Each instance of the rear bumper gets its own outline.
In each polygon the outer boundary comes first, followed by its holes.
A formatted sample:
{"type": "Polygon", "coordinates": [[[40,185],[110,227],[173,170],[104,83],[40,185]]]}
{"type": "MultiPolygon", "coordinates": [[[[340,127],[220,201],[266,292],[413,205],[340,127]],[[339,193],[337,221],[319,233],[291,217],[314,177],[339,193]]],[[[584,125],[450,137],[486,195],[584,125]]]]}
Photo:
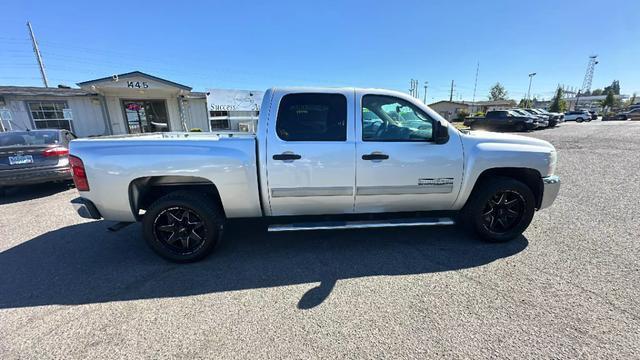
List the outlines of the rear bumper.
{"type": "Polygon", "coordinates": [[[67,165],[62,167],[41,168],[37,168],[14,170],[3,170],[0,174],[0,186],[9,186],[26,185],[43,183],[57,181],[72,180],[71,168],[67,165]]]}
{"type": "Polygon", "coordinates": [[[79,197],[72,200],[71,199],[71,203],[78,214],[80,216],[84,218],[93,219],[101,219],[102,217],[99,211],[91,201],[81,197],[79,197]]]}
{"type": "Polygon", "coordinates": [[[561,182],[559,177],[555,175],[542,178],[543,184],[543,194],[541,203],[539,209],[543,209],[548,207],[552,205],[557,196],[559,192],[561,182]]]}

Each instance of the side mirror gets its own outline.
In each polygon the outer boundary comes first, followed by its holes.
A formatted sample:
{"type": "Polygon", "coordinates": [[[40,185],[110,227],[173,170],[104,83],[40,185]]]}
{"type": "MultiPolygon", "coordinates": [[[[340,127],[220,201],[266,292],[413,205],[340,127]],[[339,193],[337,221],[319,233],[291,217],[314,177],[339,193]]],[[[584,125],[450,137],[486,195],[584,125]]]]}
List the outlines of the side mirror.
{"type": "Polygon", "coordinates": [[[435,124],[434,131],[434,143],[437,144],[444,144],[448,142],[449,140],[449,134],[448,127],[447,125],[443,125],[440,121],[435,121],[434,126],[435,124]]]}

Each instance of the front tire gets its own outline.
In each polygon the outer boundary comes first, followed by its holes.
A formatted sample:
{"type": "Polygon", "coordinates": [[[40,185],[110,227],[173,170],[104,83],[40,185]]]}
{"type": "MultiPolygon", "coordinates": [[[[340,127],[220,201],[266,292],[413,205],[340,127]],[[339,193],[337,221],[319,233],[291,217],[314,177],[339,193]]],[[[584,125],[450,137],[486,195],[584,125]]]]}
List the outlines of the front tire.
{"type": "Polygon", "coordinates": [[[580,123],[583,122],[583,118],[576,118],[576,122],[580,123]]]}
{"type": "Polygon", "coordinates": [[[151,249],[167,260],[181,263],[197,261],[205,257],[215,249],[219,241],[224,220],[223,212],[209,200],[195,193],[186,191],[177,191],[163,196],[152,204],[145,214],[142,222],[144,238],[151,249]]]}
{"type": "Polygon", "coordinates": [[[493,177],[483,180],[477,185],[463,212],[463,221],[467,223],[472,230],[484,240],[490,242],[505,242],[517,237],[524,232],[532,220],[535,210],[535,198],[528,186],[514,179],[505,177],[493,177]]]}

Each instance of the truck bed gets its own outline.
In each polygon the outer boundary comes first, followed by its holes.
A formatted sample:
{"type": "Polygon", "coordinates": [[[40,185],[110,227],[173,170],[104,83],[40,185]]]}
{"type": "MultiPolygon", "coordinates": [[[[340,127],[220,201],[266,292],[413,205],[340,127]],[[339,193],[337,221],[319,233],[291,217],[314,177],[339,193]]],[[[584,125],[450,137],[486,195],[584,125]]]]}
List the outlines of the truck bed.
{"type": "Polygon", "coordinates": [[[175,182],[181,179],[209,183],[215,186],[224,204],[227,218],[262,216],[262,211],[259,198],[259,191],[255,136],[251,134],[231,132],[207,133],[190,133],[173,132],[136,135],[123,135],[74,140],[70,144],[70,153],[83,161],[91,190],[81,192],[82,196],[94,202],[103,217],[118,221],[135,221],[137,215],[132,206],[135,202],[135,193],[132,189],[134,181],[149,178],[170,178],[175,182]]]}

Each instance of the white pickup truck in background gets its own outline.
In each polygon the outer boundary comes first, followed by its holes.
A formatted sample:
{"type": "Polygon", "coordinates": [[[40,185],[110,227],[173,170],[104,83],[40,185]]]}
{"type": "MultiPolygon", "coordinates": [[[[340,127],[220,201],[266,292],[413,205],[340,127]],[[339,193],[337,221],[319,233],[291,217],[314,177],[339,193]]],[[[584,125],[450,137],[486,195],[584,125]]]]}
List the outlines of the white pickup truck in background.
{"type": "Polygon", "coordinates": [[[546,141],[528,137],[486,132],[460,132],[427,106],[404,93],[374,89],[285,88],[268,90],[264,97],[256,134],[238,133],[166,133],[73,140],[70,146],[70,157],[75,183],[81,197],[72,202],[82,217],[128,222],[142,221],[144,239],[157,253],[171,261],[184,262],[201,259],[214,249],[227,219],[266,217],[269,231],[283,231],[401,226],[450,225],[459,220],[465,223],[482,238],[489,241],[505,241],[520,235],[530,223],[535,211],[551,205],[560,189],[559,178],[554,175],[557,157],[554,147],[546,141]]]}

